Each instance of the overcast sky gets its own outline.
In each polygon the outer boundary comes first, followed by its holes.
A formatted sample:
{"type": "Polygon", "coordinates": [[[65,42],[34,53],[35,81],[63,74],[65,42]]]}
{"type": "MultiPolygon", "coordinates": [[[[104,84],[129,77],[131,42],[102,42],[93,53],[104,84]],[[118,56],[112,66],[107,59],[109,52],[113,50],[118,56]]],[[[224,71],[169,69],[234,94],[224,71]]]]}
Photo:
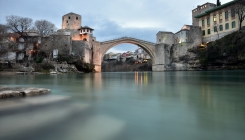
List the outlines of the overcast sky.
{"type": "MultiPolygon", "coordinates": [[[[125,36],[133,37],[152,42],[156,42],[156,35],[158,31],[168,31],[175,32],[179,31],[184,24],[192,24],[192,19],[191,12],[197,5],[201,5],[207,2],[216,3],[216,0],[140,0],[104,0],[106,1],[98,0],[65,0],[67,1],[59,0],[0,0],[0,24],[5,24],[6,22],[5,17],[9,15],[15,15],[32,18],[35,22],[35,20],[45,19],[55,24],[57,28],[61,29],[62,20],[62,16],[70,12],[76,13],[82,15],[82,26],[88,26],[95,29],[93,34],[97,39],[97,41],[103,41],[118,38],[125,36]]],[[[119,45],[109,51],[120,52],[124,52],[128,50],[133,50],[137,47],[133,45],[119,45]]],[[[222,4],[223,4],[232,0],[220,0],[222,4]]]]}

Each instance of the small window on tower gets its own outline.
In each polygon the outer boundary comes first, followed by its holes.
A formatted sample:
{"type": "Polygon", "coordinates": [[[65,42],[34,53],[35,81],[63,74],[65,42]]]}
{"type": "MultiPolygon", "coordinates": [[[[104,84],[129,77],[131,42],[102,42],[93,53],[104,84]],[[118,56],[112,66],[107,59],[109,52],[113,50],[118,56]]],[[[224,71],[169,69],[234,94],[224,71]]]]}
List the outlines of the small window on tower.
{"type": "Polygon", "coordinates": [[[78,17],[76,17],[76,20],[78,20],[78,17]]]}
{"type": "Polygon", "coordinates": [[[70,15],[69,18],[70,20],[70,15]]]}
{"type": "Polygon", "coordinates": [[[68,19],[67,22],[68,24],[68,19]]]}

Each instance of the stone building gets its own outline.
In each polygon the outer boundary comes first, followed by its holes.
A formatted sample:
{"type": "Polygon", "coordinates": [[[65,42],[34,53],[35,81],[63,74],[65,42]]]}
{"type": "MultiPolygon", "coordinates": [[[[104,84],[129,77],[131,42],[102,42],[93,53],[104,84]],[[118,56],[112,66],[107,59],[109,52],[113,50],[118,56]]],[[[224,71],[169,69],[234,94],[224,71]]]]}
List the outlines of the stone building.
{"type": "Polygon", "coordinates": [[[0,48],[1,50],[5,48],[7,48],[6,52],[3,51],[1,55],[0,54],[0,59],[2,62],[7,61],[13,63],[29,62],[32,61],[33,58],[32,57],[35,52],[35,51],[40,44],[41,43],[41,39],[37,31],[31,30],[27,31],[24,31],[23,35],[21,36],[17,33],[9,33],[4,36],[3,40],[1,40],[0,44],[0,48]]]}
{"type": "MultiPolygon", "coordinates": [[[[226,35],[238,30],[239,28],[239,21],[238,14],[236,14],[236,9],[238,9],[234,6],[239,3],[240,4],[244,6],[245,6],[245,1],[243,0],[234,0],[227,3],[221,5],[221,3],[217,0],[217,6],[214,5],[216,4],[207,3],[196,9],[192,10],[193,20],[193,25],[197,25],[201,27],[202,29],[203,41],[201,42],[205,43],[219,39],[225,36],[226,35]]],[[[245,26],[245,22],[243,21],[241,26],[245,26]]]]}
{"type": "Polygon", "coordinates": [[[181,28],[181,30],[174,34],[175,33],[169,32],[164,32],[162,31],[158,32],[156,36],[157,40],[157,45],[164,45],[164,49],[162,53],[164,53],[164,57],[163,60],[165,64],[167,67],[171,65],[175,62],[178,62],[180,58],[186,55],[188,51],[188,49],[195,47],[202,43],[202,36],[201,29],[199,26],[185,25],[181,28]]]}
{"type": "Polygon", "coordinates": [[[195,18],[195,16],[205,13],[205,11],[209,10],[216,7],[216,5],[212,3],[206,2],[208,3],[206,3],[202,5],[198,5],[197,8],[193,9],[192,12],[192,25],[195,26],[199,26],[199,20],[195,18]]]}
{"type": "Polygon", "coordinates": [[[71,46],[69,54],[72,54],[76,56],[82,57],[83,61],[87,63],[92,63],[92,41],[95,41],[96,39],[97,38],[93,37],[93,29],[87,26],[82,26],[82,19],[81,15],[76,14],[71,12],[67,14],[62,17],[62,29],[59,30],[59,32],[62,32],[66,34],[69,34],[70,39],[71,38],[70,42],[71,46]]]}

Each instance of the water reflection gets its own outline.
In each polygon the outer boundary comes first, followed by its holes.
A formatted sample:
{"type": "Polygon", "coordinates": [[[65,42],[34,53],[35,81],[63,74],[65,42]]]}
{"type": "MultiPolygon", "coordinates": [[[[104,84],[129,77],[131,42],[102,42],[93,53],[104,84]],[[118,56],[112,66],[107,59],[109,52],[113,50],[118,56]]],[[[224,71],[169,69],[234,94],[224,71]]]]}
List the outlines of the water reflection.
{"type": "MultiPolygon", "coordinates": [[[[11,127],[4,127],[9,124],[13,127],[17,124],[23,124],[22,132],[11,136],[12,131],[19,131],[14,128],[8,130],[10,136],[3,137],[9,139],[65,139],[95,139],[99,140],[106,139],[118,140],[135,139],[147,140],[152,139],[156,140],[165,139],[175,139],[192,140],[201,139],[218,140],[228,139],[245,140],[245,114],[244,110],[245,106],[245,93],[244,95],[245,87],[245,71],[197,72],[140,72],[118,73],[75,74],[61,75],[54,76],[46,75],[40,75],[32,77],[24,76],[0,76],[0,85],[8,85],[17,86],[22,85],[29,86],[50,88],[53,95],[64,95],[72,98],[71,102],[59,104],[54,107],[49,107],[38,109],[33,109],[36,113],[31,113],[31,109],[17,115],[7,115],[3,118],[0,114],[0,130],[11,127]],[[32,117],[32,123],[37,125],[23,125],[29,121],[24,119],[29,113],[32,117]],[[86,110],[81,109],[83,103],[88,106],[86,110]],[[20,120],[20,122],[11,124],[11,120],[20,120]],[[39,117],[49,121],[44,123],[39,117]],[[28,129],[29,126],[33,126],[33,129],[28,129]]],[[[1,132],[6,132],[7,129],[1,132]]]]}
{"type": "Polygon", "coordinates": [[[135,79],[135,85],[147,85],[148,83],[148,78],[149,72],[135,72],[135,77],[134,75],[135,79]]]}

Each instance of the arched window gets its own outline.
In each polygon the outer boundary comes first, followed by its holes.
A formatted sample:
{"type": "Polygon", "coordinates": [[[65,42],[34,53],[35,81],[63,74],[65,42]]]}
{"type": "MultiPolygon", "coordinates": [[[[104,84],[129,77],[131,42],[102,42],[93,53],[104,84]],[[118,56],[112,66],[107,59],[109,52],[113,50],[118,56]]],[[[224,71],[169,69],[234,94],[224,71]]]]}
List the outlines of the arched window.
{"type": "Polygon", "coordinates": [[[83,41],[87,41],[86,37],[85,39],[84,37],[83,41]]]}

